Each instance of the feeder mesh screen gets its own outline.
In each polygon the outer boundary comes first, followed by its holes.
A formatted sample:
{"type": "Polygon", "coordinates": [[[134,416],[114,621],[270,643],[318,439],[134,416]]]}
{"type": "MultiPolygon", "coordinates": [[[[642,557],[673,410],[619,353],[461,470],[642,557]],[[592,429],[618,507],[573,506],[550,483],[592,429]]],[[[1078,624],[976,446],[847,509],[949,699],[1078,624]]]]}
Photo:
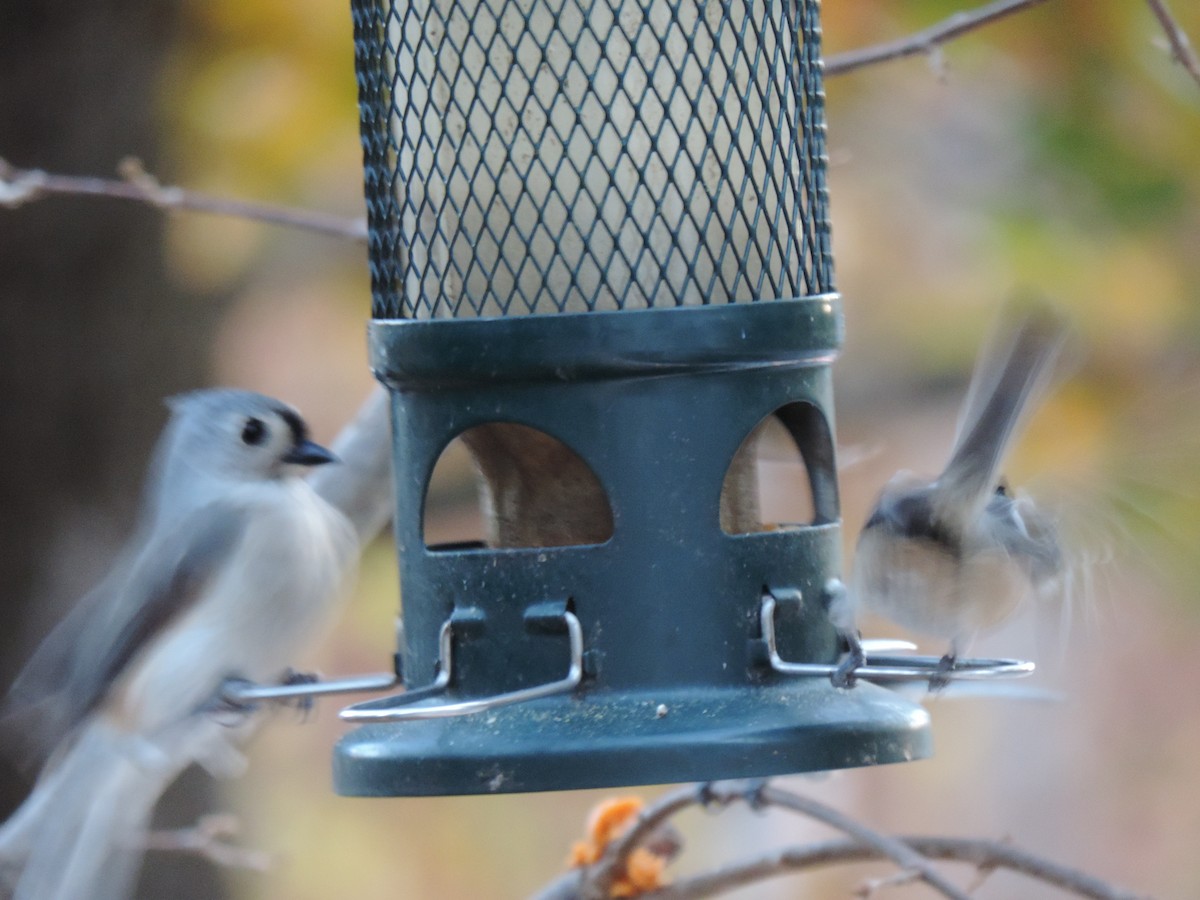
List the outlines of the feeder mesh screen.
{"type": "Polygon", "coordinates": [[[353,0],[353,9],[375,318],[468,317],[644,308],[792,298],[833,291],[828,229],[818,0],[397,0],[353,0]]]}

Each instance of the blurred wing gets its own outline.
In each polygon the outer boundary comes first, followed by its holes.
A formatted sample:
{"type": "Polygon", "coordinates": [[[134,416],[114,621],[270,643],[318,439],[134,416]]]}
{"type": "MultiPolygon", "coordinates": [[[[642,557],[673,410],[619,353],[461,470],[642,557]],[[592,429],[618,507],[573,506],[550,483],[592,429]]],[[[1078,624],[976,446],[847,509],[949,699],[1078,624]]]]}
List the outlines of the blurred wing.
{"type": "Polygon", "coordinates": [[[12,711],[4,717],[7,724],[33,716],[35,723],[20,722],[27,750],[42,755],[52,750],[98,705],[113,682],[143,647],[168,623],[194,603],[242,539],[247,521],[247,509],[217,502],[201,509],[166,537],[148,542],[131,563],[119,567],[49,634],[16,681],[5,703],[12,711]]]}
{"type": "Polygon", "coordinates": [[[940,514],[950,517],[956,512],[969,519],[979,512],[995,487],[1003,459],[1020,423],[1044,387],[1067,335],[1066,323],[1058,313],[1045,303],[1009,304],[1003,313],[1000,326],[981,354],[965,403],[954,450],[944,473],[938,480],[940,514]]]}
{"type": "Polygon", "coordinates": [[[77,651],[93,628],[91,623],[105,618],[105,610],[112,608],[120,588],[128,579],[132,560],[126,557],[117,563],[104,580],[81,599],[39,645],[14,682],[4,700],[0,724],[3,728],[6,747],[25,763],[36,766],[68,730],[59,722],[65,717],[64,703],[65,687],[77,651]]]}
{"type": "Polygon", "coordinates": [[[1020,560],[1026,567],[1031,581],[1035,586],[1058,575],[1063,569],[1064,559],[1056,528],[1051,517],[1037,509],[1031,501],[1023,497],[1012,497],[997,490],[987,503],[988,517],[995,537],[1013,559],[1020,560]]]}

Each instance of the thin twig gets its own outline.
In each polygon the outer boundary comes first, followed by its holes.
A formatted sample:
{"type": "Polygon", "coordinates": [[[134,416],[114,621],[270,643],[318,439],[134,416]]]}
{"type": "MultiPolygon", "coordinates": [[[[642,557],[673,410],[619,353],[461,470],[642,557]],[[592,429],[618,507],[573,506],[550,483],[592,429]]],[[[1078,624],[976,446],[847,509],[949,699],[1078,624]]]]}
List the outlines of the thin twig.
{"type": "MultiPolygon", "coordinates": [[[[578,900],[585,896],[596,896],[595,884],[588,880],[589,870],[582,868],[571,868],[531,896],[530,900],[578,900]]],[[[670,822],[664,822],[650,833],[641,845],[655,856],[667,863],[673,861],[683,849],[682,837],[670,822]]]]}
{"type": "Polygon", "coordinates": [[[1172,56],[1191,76],[1200,85],[1200,61],[1187,36],[1167,6],[1165,0],[1147,0],[1148,5],[1161,24],[1171,49],[1172,56]]]}
{"type": "MultiPolygon", "coordinates": [[[[767,879],[823,866],[876,860],[885,857],[877,847],[869,846],[854,839],[839,839],[772,851],[757,858],[735,863],[707,873],[680,880],[669,886],[641,895],[644,900],[696,900],[717,895],[767,879]]],[[[1100,900],[1144,900],[1143,896],[1108,884],[1087,874],[1041,858],[1001,841],[918,836],[902,836],[897,839],[924,858],[967,863],[982,869],[1003,868],[1026,875],[1078,896],[1100,900]]]]}
{"type": "Polygon", "coordinates": [[[707,783],[682,788],[664,795],[642,810],[633,826],[609,845],[601,859],[584,874],[580,881],[580,896],[586,898],[594,897],[607,898],[613,884],[623,871],[632,852],[652,835],[669,819],[681,811],[693,806],[718,804],[731,802],[738,797],[718,797],[707,783]]]}
{"type": "Polygon", "coordinates": [[[585,880],[585,873],[583,869],[575,868],[569,870],[530,896],[529,900],[579,900],[583,895],[585,880]]]}
{"type": "Polygon", "coordinates": [[[932,55],[941,45],[998,20],[1041,4],[1047,0],[997,0],[971,11],[961,11],[926,29],[897,40],[829,56],[825,59],[824,74],[828,77],[842,74],[882,62],[914,55],[932,55]]]}
{"type": "Polygon", "coordinates": [[[944,878],[918,854],[901,842],[873,830],[815,801],[757,782],[723,782],[689,787],[669,793],[643,810],[633,828],[616,840],[597,864],[582,878],[580,895],[584,898],[607,896],[618,874],[623,870],[629,856],[646,838],[671,817],[690,806],[723,807],[741,800],[754,805],[776,806],[805,814],[846,833],[871,846],[906,870],[912,871],[937,891],[954,900],[969,900],[966,894],[944,878]]]}
{"type": "Polygon", "coordinates": [[[915,873],[918,877],[940,893],[955,900],[971,900],[965,892],[947,880],[919,853],[902,841],[874,830],[830,807],[804,796],[765,785],[757,793],[762,804],[791,810],[822,822],[856,839],[862,844],[872,847],[906,871],[915,873]]]}
{"type": "MultiPolygon", "coordinates": [[[[822,866],[888,858],[919,877],[925,877],[930,859],[972,864],[981,875],[999,868],[1012,870],[1074,894],[1096,900],[1143,900],[1142,896],[1018,848],[1005,841],[919,836],[892,837],[880,834],[811,799],[759,782],[723,782],[682,788],[664,795],[643,810],[636,825],[611,845],[602,860],[590,869],[567,873],[536,895],[536,900],[590,900],[607,897],[613,881],[631,852],[675,815],[693,806],[724,807],[741,800],[757,807],[782,808],[817,819],[849,834],[850,838],[776,850],[754,859],[737,862],[641,895],[656,900],[679,900],[710,897],[768,878],[822,866]]],[[[926,881],[949,896],[969,896],[951,885],[948,891],[936,883],[941,878],[935,874],[934,881],[926,881]]]]}
{"type": "Polygon", "coordinates": [[[854,891],[854,896],[868,900],[876,896],[881,892],[891,888],[909,884],[919,879],[919,874],[911,870],[903,870],[885,876],[867,879],[854,891]]]}
{"type": "Polygon", "coordinates": [[[166,210],[184,210],[232,217],[301,229],[331,236],[361,241],[367,240],[366,221],[319,212],[212,196],[158,183],[136,160],[124,160],[119,168],[120,179],[112,179],[54,174],[35,169],[20,169],[0,158],[0,205],[12,208],[52,194],[99,196],[141,202],[166,210]]]}
{"type": "MultiPolygon", "coordinates": [[[[366,220],[269,204],[215,197],[177,187],[161,185],[133,159],[121,164],[122,179],[112,179],[55,174],[36,169],[19,169],[0,158],[0,206],[13,208],[51,194],[99,196],[143,202],[165,210],[184,210],[234,217],[306,230],[325,235],[362,242],[367,240],[366,220]]],[[[923,54],[936,59],[942,45],[975,30],[1042,3],[1047,0],[996,0],[971,11],[959,12],[930,27],[903,38],[826,57],[823,70],[828,78],[891,60],[923,54]]],[[[1146,0],[1165,32],[1174,59],[1200,84],[1200,58],[1163,0],[1146,0]]]]}

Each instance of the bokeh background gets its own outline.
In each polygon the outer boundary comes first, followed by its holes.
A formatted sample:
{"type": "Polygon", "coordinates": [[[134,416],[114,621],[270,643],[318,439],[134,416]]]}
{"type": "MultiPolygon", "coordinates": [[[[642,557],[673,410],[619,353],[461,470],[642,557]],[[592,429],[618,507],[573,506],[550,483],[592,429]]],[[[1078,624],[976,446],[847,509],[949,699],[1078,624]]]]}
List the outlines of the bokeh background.
{"type": "MultiPolygon", "coordinates": [[[[1011,479],[1059,506],[1077,548],[1078,600],[1068,622],[1029,615],[975,649],[1044,662],[1038,685],[1063,692],[1061,702],[942,698],[931,703],[938,755],[922,762],[793,783],[886,830],[1004,838],[1158,897],[1200,897],[1200,602],[1200,87],[1169,59],[1158,25],[1142,2],[1055,0],[921,57],[870,68],[828,82],[832,210],[838,282],[846,302],[848,341],[836,369],[847,553],[877,489],[898,467],[933,473],[943,461],[974,355],[1000,302],[1018,291],[1039,290],[1066,308],[1080,333],[1073,365],[1014,456],[1011,479]]],[[[103,570],[133,517],[143,460],[165,416],[162,396],[199,385],[236,384],[285,397],[305,410],[319,439],[332,437],[370,388],[363,335],[370,297],[362,244],[212,215],[171,215],[107,199],[51,198],[0,214],[0,677],[10,679],[36,639],[103,570]]],[[[123,156],[137,156],[162,181],[222,195],[363,215],[351,27],[347,4],[304,0],[175,0],[155,4],[67,1],[0,11],[0,155],[14,165],[77,174],[110,174],[123,156]]],[[[231,897],[288,900],[521,897],[555,876],[590,807],[609,792],[456,799],[350,800],[331,795],[328,754],[341,729],[331,702],[304,724],[280,714],[254,744],[248,776],[214,790],[203,778],[188,778],[163,811],[164,823],[185,824],[210,807],[238,811],[245,843],[274,856],[268,874],[216,872],[202,861],[151,855],[142,891],[145,897],[231,897]]],[[[303,663],[333,674],[376,670],[387,664],[398,592],[387,540],[370,550],[338,630],[303,663]]],[[[737,811],[681,818],[688,845],[679,872],[823,833],[786,817],[737,811]]],[[[842,0],[823,9],[827,53],[888,40],[957,12],[963,0],[842,0]]],[[[469,468],[461,458],[439,479],[432,529],[450,536],[477,522],[469,468]]],[[[740,893],[744,897],[839,897],[881,866],[793,877],[740,893]]],[[[1013,877],[995,874],[977,892],[983,898],[1052,896],[1013,877]]],[[[799,467],[768,453],[762,467],[779,497],[801,477],[799,467]]],[[[1,770],[0,803],[11,809],[29,785],[17,771],[1,770]]],[[[1179,24],[1200,40],[1200,6],[1176,0],[1179,24]]],[[[870,621],[869,635],[897,633],[870,621]]]]}

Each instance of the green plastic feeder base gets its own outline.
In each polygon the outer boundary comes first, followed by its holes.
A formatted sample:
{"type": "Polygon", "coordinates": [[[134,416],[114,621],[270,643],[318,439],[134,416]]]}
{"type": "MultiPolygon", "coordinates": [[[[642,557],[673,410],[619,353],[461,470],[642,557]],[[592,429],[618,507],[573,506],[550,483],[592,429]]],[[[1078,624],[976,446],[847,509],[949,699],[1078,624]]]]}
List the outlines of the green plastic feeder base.
{"type": "MultiPolygon", "coordinates": [[[[930,754],[929,719],[922,708],[869,683],[836,690],[828,677],[778,675],[763,652],[762,608],[766,591],[797,599],[779,607],[773,621],[780,656],[788,662],[830,664],[845,649],[828,616],[828,586],[842,571],[830,366],[842,338],[838,298],[823,296],[752,304],[476,320],[376,321],[371,330],[373,370],[392,395],[396,505],[395,527],[403,600],[402,670],[409,692],[439,686],[432,696],[408,694],[413,706],[440,706],[441,718],[364,723],[341,739],[335,754],[335,788],[344,795],[375,796],[518,792],[762,776],[905,761],[930,754]],[[613,534],[603,543],[563,546],[428,546],[421,522],[431,473],[446,444],[469,429],[492,422],[514,423],[543,431],[575,452],[593,472],[612,509],[613,534]],[[785,426],[807,471],[814,512],[810,521],[736,534],[723,531],[719,511],[723,483],[741,443],[770,415],[785,426]],[[452,710],[559,682],[577,655],[580,678],[561,693],[449,718],[452,710]],[[577,654],[564,631],[567,610],[580,638],[577,654]]],[[[366,703],[375,710],[408,703],[403,696],[366,703]]]]}
{"type": "Polygon", "coordinates": [[[417,796],[548,791],[777,775],[908,761],[931,755],[928,713],[884,689],[862,683],[849,690],[832,690],[827,679],[804,679],[747,689],[659,691],[652,694],[626,693],[619,697],[549,698],[465,717],[362,726],[343,737],[335,749],[334,789],[348,796],[417,796]]]}

